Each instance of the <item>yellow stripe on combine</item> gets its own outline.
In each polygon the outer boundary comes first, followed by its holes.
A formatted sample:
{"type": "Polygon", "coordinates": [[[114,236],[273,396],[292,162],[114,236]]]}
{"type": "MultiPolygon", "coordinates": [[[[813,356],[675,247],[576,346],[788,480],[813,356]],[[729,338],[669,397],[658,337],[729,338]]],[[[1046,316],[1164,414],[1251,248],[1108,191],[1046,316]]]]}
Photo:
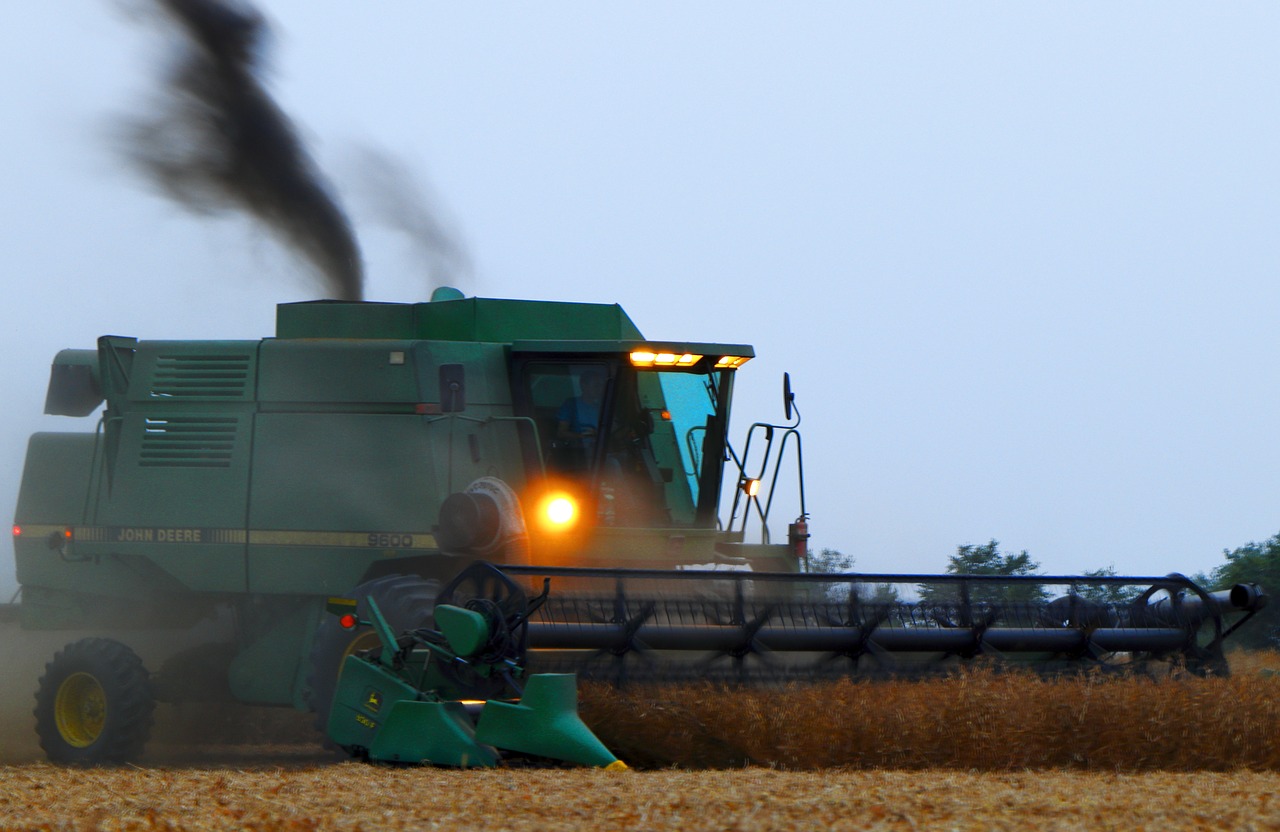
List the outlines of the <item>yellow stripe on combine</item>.
{"type": "Polygon", "coordinates": [[[387,532],[326,532],[270,530],[249,530],[249,541],[251,545],[299,546],[318,546],[354,548],[401,549],[438,549],[435,537],[430,533],[421,532],[411,533],[387,532]]]}
{"type": "MultiPolygon", "coordinates": [[[[178,544],[217,544],[271,546],[297,546],[397,550],[433,550],[438,548],[434,535],[427,532],[342,532],[221,528],[186,529],[158,527],[72,527],[71,542],[76,543],[178,544]]],[[[44,538],[65,532],[67,525],[21,525],[21,536],[25,538],[44,538]]]]}
{"type": "Polygon", "coordinates": [[[54,534],[62,534],[68,527],[64,525],[57,525],[15,524],[15,526],[21,530],[19,536],[23,538],[46,538],[54,534]]]}

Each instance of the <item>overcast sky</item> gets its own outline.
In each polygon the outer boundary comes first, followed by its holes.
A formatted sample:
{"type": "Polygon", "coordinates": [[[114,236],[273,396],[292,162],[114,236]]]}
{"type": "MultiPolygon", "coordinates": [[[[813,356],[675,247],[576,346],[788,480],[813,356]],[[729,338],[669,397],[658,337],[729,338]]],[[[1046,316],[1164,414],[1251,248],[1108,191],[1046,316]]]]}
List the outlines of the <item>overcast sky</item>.
{"type": "MultiPolygon", "coordinates": [[[[412,243],[362,214],[351,158],[369,146],[401,157],[452,219],[475,265],[464,291],[485,296],[621,303],[649,338],[754,343],[759,357],[740,372],[733,438],[752,420],[781,420],[780,374],[790,370],[802,412],[813,544],[855,555],[858,569],[940,571],[956,545],[996,539],[1058,573],[1110,565],[1127,574],[1209,570],[1224,550],[1280,532],[1276,316],[1280,306],[1277,155],[1280,6],[1261,4],[488,3],[262,0],[273,29],[270,84],[355,216],[373,300],[423,301],[430,278],[412,243]]],[[[109,0],[27,3],[0,36],[3,171],[0,235],[7,313],[0,505],[14,505],[27,435],[36,430],[92,430],[92,421],[41,416],[50,359],[62,347],[91,347],[104,332],[148,338],[256,338],[273,334],[274,304],[320,296],[307,272],[245,220],[194,218],[157,196],[123,166],[112,144],[114,120],[146,108],[168,53],[162,39],[109,0]]],[[[0,591],[14,586],[8,548],[0,551],[0,591]]]]}

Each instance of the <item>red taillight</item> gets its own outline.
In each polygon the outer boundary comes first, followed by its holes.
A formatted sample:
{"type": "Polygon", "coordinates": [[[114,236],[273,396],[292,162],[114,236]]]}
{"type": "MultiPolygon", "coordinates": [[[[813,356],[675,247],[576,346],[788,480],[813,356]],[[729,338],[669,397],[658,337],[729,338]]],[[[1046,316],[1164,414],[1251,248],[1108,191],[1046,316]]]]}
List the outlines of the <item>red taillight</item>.
{"type": "Polygon", "coordinates": [[[355,629],[359,622],[357,616],[351,613],[340,615],[339,620],[340,625],[343,629],[350,630],[355,629]]]}
{"type": "Polygon", "coordinates": [[[13,535],[16,537],[22,535],[22,529],[20,525],[14,523],[13,527],[13,535]]]}

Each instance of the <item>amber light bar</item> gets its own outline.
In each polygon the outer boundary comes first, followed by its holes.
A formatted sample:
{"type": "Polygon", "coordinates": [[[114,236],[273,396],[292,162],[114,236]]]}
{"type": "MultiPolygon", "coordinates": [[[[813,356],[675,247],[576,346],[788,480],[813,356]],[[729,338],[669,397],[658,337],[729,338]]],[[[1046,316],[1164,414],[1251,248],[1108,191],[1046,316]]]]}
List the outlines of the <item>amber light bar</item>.
{"type": "Polygon", "coordinates": [[[702,360],[703,355],[688,353],[658,352],[646,350],[635,350],[630,353],[630,359],[633,366],[640,367],[689,367],[702,360]]]}
{"type": "MultiPolygon", "coordinates": [[[[704,354],[686,352],[664,351],[659,349],[639,348],[630,351],[630,361],[633,366],[639,368],[669,368],[678,369],[693,368],[704,360],[704,354]]],[[[721,355],[715,359],[714,369],[736,369],[750,360],[751,356],[733,355],[721,355]]]]}

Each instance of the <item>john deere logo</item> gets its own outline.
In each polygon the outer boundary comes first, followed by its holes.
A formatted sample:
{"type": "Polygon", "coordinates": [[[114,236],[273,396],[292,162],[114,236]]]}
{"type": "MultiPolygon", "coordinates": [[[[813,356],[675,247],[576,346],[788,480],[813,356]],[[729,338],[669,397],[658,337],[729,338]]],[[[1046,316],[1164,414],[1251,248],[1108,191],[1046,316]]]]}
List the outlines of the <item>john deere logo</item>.
{"type": "Polygon", "coordinates": [[[374,713],[378,712],[382,703],[382,695],[380,691],[373,689],[368,689],[365,696],[364,705],[367,709],[374,713]]]}

